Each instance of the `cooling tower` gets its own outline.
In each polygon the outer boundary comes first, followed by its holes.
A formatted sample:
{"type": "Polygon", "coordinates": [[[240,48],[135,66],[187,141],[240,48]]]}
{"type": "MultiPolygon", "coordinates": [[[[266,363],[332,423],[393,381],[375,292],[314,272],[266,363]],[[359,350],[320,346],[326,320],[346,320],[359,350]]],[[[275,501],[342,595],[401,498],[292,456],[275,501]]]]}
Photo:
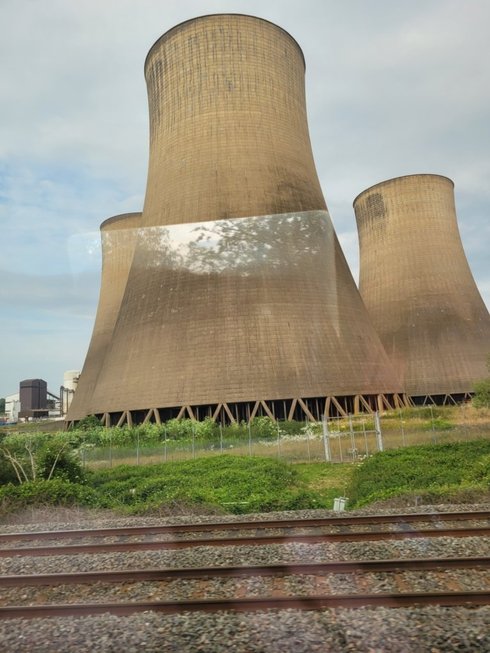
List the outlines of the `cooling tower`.
{"type": "Polygon", "coordinates": [[[119,311],[134,251],[134,247],[137,230],[141,220],[141,213],[129,213],[109,218],[101,224],[102,264],[101,286],[97,311],[92,337],[81,374],[66,417],[67,421],[78,420],[87,415],[92,414],[91,403],[92,394],[104,361],[106,351],[110,342],[119,311]]]}
{"type": "Polygon", "coordinates": [[[148,178],[142,223],[120,311],[90,403],[91,410],[109,424],[184,416],[244,419],[261,412],[276,417],[316,417],[326,411],[345,412],[400,401],[401,386],[373,328],[338,243],[315,170],[307,126],[302,50],[289,34],[270,22],[244,15],[212,15],[188,21],[167,32],[152,46],[145,63],[150,115],[150,148],[148,178]]]}
{"type": "Polygon", "coordinates": [[[380,183],[362,192],[354,202],[360,241],[360,292],[386,350],[404,380],[407,393],[415,397],[456,395],[471,392],[474,381],[486,376],[485,362],[490,350],[490,320],[488,312],[480,296],[467,262],[458,230],[454,198],[454,184],[450,179],[437,175],[421,174],[402,177],[380,183]]]}

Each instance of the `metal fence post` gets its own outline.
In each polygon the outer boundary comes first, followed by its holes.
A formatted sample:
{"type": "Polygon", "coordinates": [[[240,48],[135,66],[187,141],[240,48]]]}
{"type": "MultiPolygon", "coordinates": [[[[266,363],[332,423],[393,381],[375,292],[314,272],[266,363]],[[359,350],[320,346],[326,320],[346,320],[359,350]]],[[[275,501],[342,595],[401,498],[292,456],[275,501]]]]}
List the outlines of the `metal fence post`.
{"type": "Polygon", "coordinates": [[[351,456],[354,461],[357,457],[357,450],[353,423],[352,416],[349,412],[348,419],[350,432],[351,448],[351,456]]]}
{"type": "Polygon", "coordinates": [[[399,408],[399,414],[400,426],[402,438],[402,444],[405,448],[406,445],[405,436],[405,431],[403,423],[403,418],[401,410],[399,408]]]}
{"type": "Polygon", "coordinates": [[[431,420],[432,428],[432,439],[433,443],[436,443],[437,442],[437,438],[435,432],[435,428],[434,419],[433,408],[431,404],[430,407],[431,420]]]}
{"type": "Polygon", "coordinates": [[[324,450],[325,458],[326,462],[331,462],[331,458],[330,441],[328,429],[328,424],[326,419],[323,419],[322,422],[323,438],[324,450]]]}
{"type": "Polygon", "coordinates": [[[306,435],[308,459],[308,462],[311,462],[310,441],[310,435],[309,422],[307,422],[306,435]]]}
{"type": "Polygon", "coordinates": [[[380,422],[379,412],[377,410],[374,415],[374,419],[376,435],[376,439],[378,451],[382,451],[384,450],[383,443],[381,427],[380,422]]]}

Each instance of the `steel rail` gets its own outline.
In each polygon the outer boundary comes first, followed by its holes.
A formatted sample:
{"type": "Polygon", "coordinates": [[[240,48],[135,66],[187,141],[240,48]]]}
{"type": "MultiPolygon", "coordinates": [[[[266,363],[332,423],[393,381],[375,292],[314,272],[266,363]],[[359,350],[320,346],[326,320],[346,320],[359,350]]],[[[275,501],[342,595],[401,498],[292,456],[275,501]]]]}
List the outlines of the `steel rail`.
{"type": "Polygon", "coordinates": [[[346,526],[362,524],[376,524],[395,523],[408,524],[420,521],[424,522],[463,521],[490,519],[490,511],[465,512],[413,513],[402,515],[355,515],[351,517],[328,517],[304,519],[279,519],[259,521],[211,522],[196,524],[163,524],[151,526],[132,526],[54,531],[34,531],[22,533],[0,533],[0,543],[12,540],[53,539],[63,539],[75,537],[106,537],[122,535],[150,535],[156,533],[178,533],[212,531],[255,530],[270,528],[313,528],[323,526],[346,526]]]}
{"type": "Polygon", "coordinates": [[[170,550],[203,546],[251,546],[277,544],[298,543],[312,544],[330,542],[343,542],[389,540],[398,540],[410,538],[443,537],[480,537],[490,535],[490,527],[478,527],[480,528],[434,529],[388,531],[352,532],[309,535],[252,536],[228,538],[168,540],[160,541],[126,542],[91,544],[83,544],[0,549],[0,557],[60,555],[84,553],[120,552],[154,550],[170,550]]]}
{"type": "Polygon", "coordinates": [[[490,519],[490,511],[475,511],[471,512],[415,513],[399,515],[370,515],[281,520],[245,521],[188,524],[170,524],[147,526],[113,527],[109,528],[7,533],[0,534],[0,542],[19,540],[64,539],[76,537],[95,537],[145,535],[161,533],[167,533],[245,530],[254,530],[278,528],[290,529],[329,526],[348,526],[352,525],[390,523],[408,524],[418,522],[465,521],[490,519]]]}
{"type": "Polygon", "coordinates": [[[321,563],[299,563],[268,565],[192,568],[173,568],[86,572],[0,576],[0,587],[16,587],[49,586],[65,584],[108,583],[159,581],[179,579],[220,578],[224,577],[277,576],[343,574],[348,573],[396,572],[446,569],[490,568],[490,557],[469,557],[467,558],[426,558],[374,560],[336,561],[321,563]]]}
{"type": "Polygon", "coordinates": [[[226,610],[235,612],[254,611],[262,611],[272,609],[318,610],[333,608],[361,608],[367,606],[379,606],[395,608],[418,605],[458,606],[463,605],[488,605],[490,601],[490,593],[483,591],[477,592],[438,592],[393,594],[389,593],[328,595],[304,597],[290,597],[246,598],[195,600],[173,602],[169,601],[151,601],[116,603],[101,603],[0,607],[0,619],[19,618],[36,618],[62,616],[81,616],[105,613],[120,615],[127,615],[145,611],[154,611],[167,614],[175,614],[185,612],[213,612],[226,610]]]}

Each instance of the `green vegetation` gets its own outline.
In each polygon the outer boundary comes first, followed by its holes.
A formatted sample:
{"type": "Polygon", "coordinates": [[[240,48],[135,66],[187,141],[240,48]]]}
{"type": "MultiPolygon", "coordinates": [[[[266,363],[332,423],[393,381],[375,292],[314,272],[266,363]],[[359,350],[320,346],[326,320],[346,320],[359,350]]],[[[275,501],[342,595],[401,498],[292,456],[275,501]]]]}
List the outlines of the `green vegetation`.
{"type": "Polygon", "coordinates": [[[350,485],[347,491],[350,498],[350,507],[366,505],[375,501],[387,499],[403,495],[424,496],[428,499],[432,499],[462,495],[476,495],[490,490],[490,440],[478,440],[469,442],[410,447],[378,453],[365,461],[355,469],[350,485]]]}
{"type": "MultiPolygon", "coordinates": [[[[477,408],[490,408],[490,376],[480,381],[475,384],[474,388],[474,392],[473,405],[477,408]]],[[[487,369],[490,375],[490,353],[486,362],[487,369]]]]}
{"type": "Polygon", "coordinates": [[[271,458],[258,458],[218,455],[213,457],[151,466],[122,466],[112,470],[105,470],[94,473],[91,478],[91,485],[103,496],[104,507],[122,507],[131,512],[145,512],[164,503],[178,502],[219,507],[226,512],[237,513],[278,510],[291,510],[312,507],[328,507],[330,493],[320,489],[312,490],[305,479],[294,466],[271,458]]]}
{"type": "Polygon", "coordinates": [[[278,431],[283,434],[292,432],[297,433],[306,425],[301,422],[292,422],[276,423],[267,417],[262,417],[251,419],[250,426],[244,422],[222,426],[208,417],[199,422],[189,419],[172,419],[161,425],[149,423],[131,426],[104,428],[95,417],[87,417],[80,421],[71,433],[85,443],[97,446],[105,446],[110,443],[120,446],[139,443],[161,443],[165,441],[185,441],[212,442],[241,440],[246,441],[250,438],[257,439],[272,440],[278,437],[278,431]]]}
{"type": "Polygon", "coordinates": [[[488,378],[479,382],[475,384],[474,389],[475,394],[473,399],[473,403],[475,407],[480,408],[490,408],[490,378],[488,378]]]}
{"type": "Polygon", "coordinates": [[[62,478],[72,482],[79,482],[83,480],[84,472],[77,450],[78,440],[68,433],[59,433],[55,435],[43,433],[39,434],[14,434],[7,434],[0,442],[0,483],[16,481],[21,484],[42,479],[62,478]]]}
{"type": "Polygon", "coordinates": [[[490,409],[468,404],[463,406],[411,408],[382,414],[381,423],[385,452],[370,455],[376,450],[373,418],[330,420],[329,425],[331,454],[338,463],[325,463],[321,425],[298,422],[275,423],[266,417],[257,417],[251,423],[222,426],[211,421],[171,420],[167,423],[105,428],[93,416],[81,421],[76,429],[66,432],[36,433],[32,424],[20,425],[18,430],[0,430],[0,516],[28,505],[73,505],[114,510],[128,514],[171,512],[178,505],[179,510],[239,513],[306,508],[332,508],[334,497],[347,495],[349,509],[379,501],[404,502],[414,506],[414,502],[476,501],[483,497],[490,498],[490,409]]]}
{"type": "Polygon", "coordinates": [[[114,509],[124,513],[137,514],[157,511],[163,506],[184,505],[209,511],[239,514],[252,512],[309,508],[328,508],[341,489],[335,483],[345,476],[336,469],[344,466],[347,475],[352,470],[352,466],[312,465],[309,470],[269,458],[254,458],[223,455],[161,465],[135,466],[120,466],[114,469],[88,473],[83,482],[72,483],[61,478],[25,482],[21,485],[8,484],[0,488],[0,515],[30,505],[74,505],[114,509]],[[333,474],[329,479],[328,469],[333,474]]]}
{"type": "Polygon", "coordinates": [[[348,508],[354,508],[380,501],[402,499],[408,504],[438,502],[473,502],[490,495],[490,439],[468,442],[417,446],[378,453],[358,464],[307,463],[290,464],[271,458],[222,455],[157,465],[123,466],[97,471],[87,471],[84,477],[72,482],[62,476],[7,484],[0,488],[0,516],[29,505],[73,505],[109,509],[128,514],[154,513],[177,506],[186,506],[190,512],[241,513],[320,508],[332,508],[334,497],[349,496],[348,508]]]}
{"type": "Polygon", "coordinates": [[[5,398],[0,398],[0,415],[6,414],[5,413],[5,398]]]}

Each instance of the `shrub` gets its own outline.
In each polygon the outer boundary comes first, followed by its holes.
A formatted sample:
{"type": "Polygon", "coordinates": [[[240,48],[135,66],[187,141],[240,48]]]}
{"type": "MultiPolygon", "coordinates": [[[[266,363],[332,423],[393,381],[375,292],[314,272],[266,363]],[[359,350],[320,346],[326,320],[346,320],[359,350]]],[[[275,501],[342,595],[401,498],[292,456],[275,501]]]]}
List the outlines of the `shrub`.
{"type": "Polygon", "coordinates": [[[60,446],[55,443],[47,443],[38,452],[36,458],[37,474],[38,478],[48,480],[52,478],[60,478],[75,483],[82,483],[85,479],[85,475],[81,461],[78,455],[73,450],[60,449],[60,446]]]}
{"type": "Polygon", "coordinates": [[[98,496],[94,490],[84,485],[74,484],[59,478],[47,481],[41,480],[27,482],[21,485],[8,484],[0,488],[0,502],[3,512],[17,510],[26,506],[57,505],[69,506],[78,505],[95,507],[98,503],[98,496]]]}
{"type": "Polygon", "coordinates": [[[477,478],[485,478],[486,470],[485,462],[490,453],[490,440],[479,440],[470,442],[408,447],[400,450],[393,450],[377,453],[365,461],[354,470],[348,493],[352,504],[362,505],[375,499],[390,497],[409,492],[421,490],[429,491],[437,488],[448,487],[454,488],[464,485],[470,479],[474,482],[480,482],[477,478]]]}
{"type": "Polygon", "coordinates": [[[17,483],[18,479],[13,466],[3,455],[0,455],[0,486],[9,483],[17,483]]]}
{"type": "Polygon", "coordinates": [[[73,429],[80,431],[88,431],[92,430],[96,428],[103,427],[100,421],[95,415],[91,415],[83,418],[79,421],[73,429]]]}
{"type": "Polygon", "coordinates": [[[48,480],[54,476],[61,476],[69,480],[78,481],[82,479],[82,470],[74,449],[77,444],[77,438],[70,432],[53,434],[46,433],[12,434],[4,438],[0,446],[0,470],[10,467],[11,471],[6,480],[22,483],[42,478],[48,480]]]}
{"type": "Polygon", "coordinates": [[[268,417],[264,416],[258,416],[260,417],[255,417],[250,421],[250,425],[252,432],[252,436],[259,439],[272,439],[277,438],[278,434],[278,425],[268,417]]]}
{"type": "Polygon", "coordinates": [[[490,378],[479,382],[474,385],[474,392],[473,405],[477,408],[490,408],[490,378]]]}

